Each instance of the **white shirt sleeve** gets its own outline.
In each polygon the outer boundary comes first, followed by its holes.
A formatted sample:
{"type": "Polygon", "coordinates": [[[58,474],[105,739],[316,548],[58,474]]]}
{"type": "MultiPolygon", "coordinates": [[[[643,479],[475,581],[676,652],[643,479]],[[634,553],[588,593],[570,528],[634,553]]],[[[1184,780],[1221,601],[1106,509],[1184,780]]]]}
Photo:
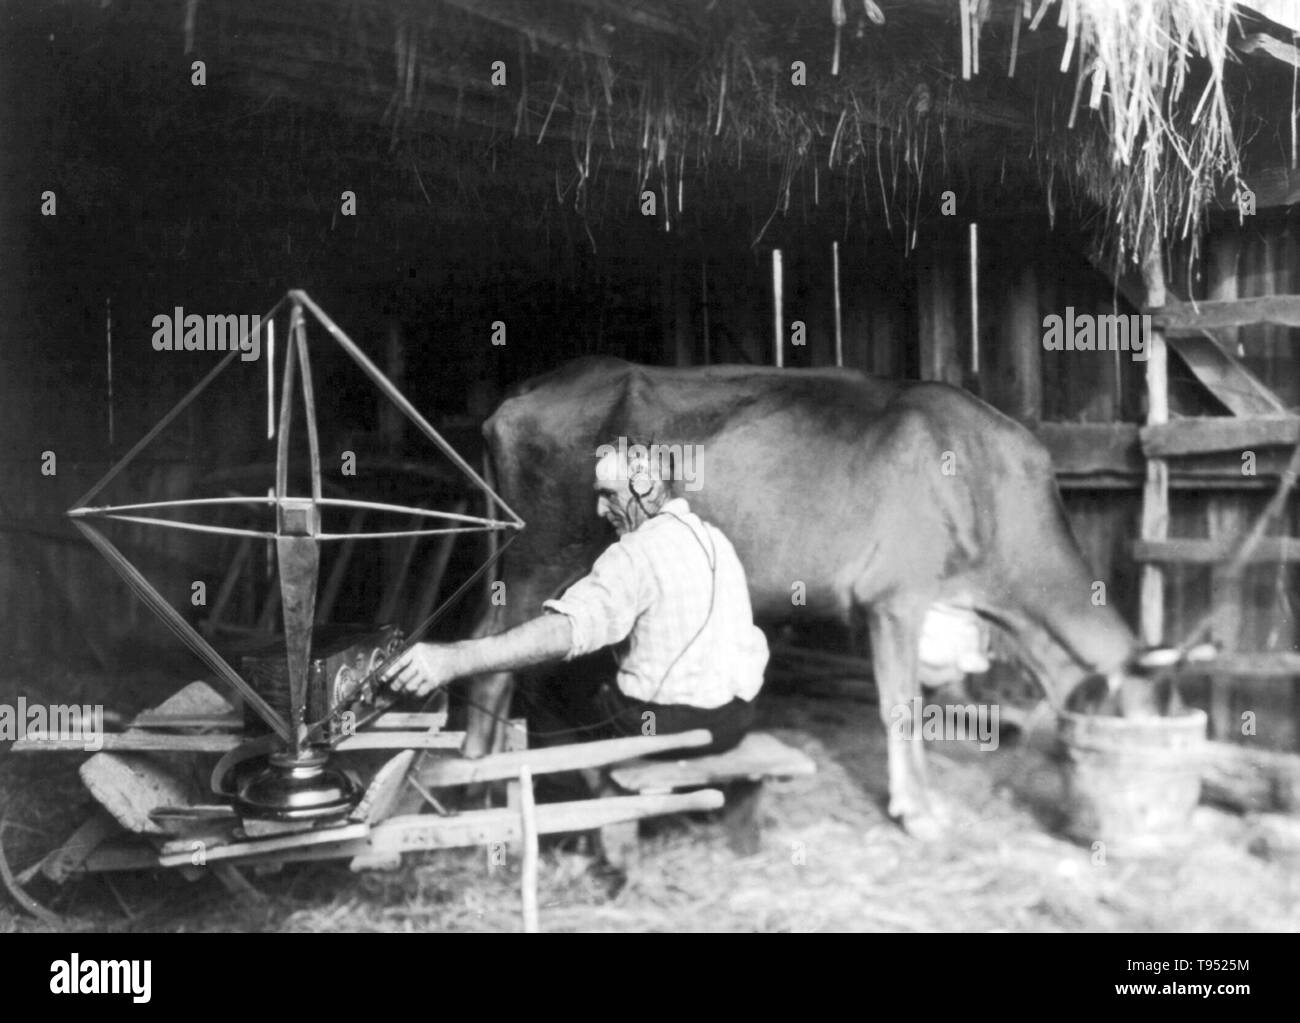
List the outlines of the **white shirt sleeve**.
{"type": "Polygon", "coordinates": [[[651,604],[653,597],[650,573],[640,570],[628,544],[620,541],[607,548],[597,559],[588,575],[572,584],[560,598],[544,601],[543,608],[567,615],[571,620],[572,638],[568,660],[620,642],[628,637],[641,613],[651,604]]]}

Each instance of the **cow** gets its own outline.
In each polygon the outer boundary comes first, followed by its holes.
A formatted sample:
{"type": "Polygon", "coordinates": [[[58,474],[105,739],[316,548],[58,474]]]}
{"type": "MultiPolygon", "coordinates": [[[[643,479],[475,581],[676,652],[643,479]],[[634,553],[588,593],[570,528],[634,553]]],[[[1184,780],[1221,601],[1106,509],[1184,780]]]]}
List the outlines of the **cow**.
{"type": "MultiPolygon", "coordinates": [[[[888,729],[889,812],[911,833],[929,839],[943,830],[927,789],[923,745],[890,725],[918,693],[918,643],[928,612],[937,605],[969,610],[1003,634],[1057,709],[1087,680],[1127,712],[1154,711],[1154,698],[1126,668],[1137,649],[1136,638],[1112,606],[1094,601],[1094,582],[1067,524],[1048,453],[1029,431],[966,391],[941,383],[874,379],[854,370],[749,367],[658,368],[596,356],[582,359],[522,383],[482,427],[499,492],[527,523],[498,566],[507,601],[490,608],[475,627],[475,635],[492,635],[541,613],[542,604],[584,573],[614,536],[597,515],[592,485],[596,451],[604,444],[639,443],[698,453],[692,480],[674,480],[673,491],[730,538],[746,570],[756,619],[769,624],[799,616],[865,617],[882,718],[888,729]]],[[[499,673],[473,679],[464,754],[473,757],[499,749],[514,679],[499,673]]]]}

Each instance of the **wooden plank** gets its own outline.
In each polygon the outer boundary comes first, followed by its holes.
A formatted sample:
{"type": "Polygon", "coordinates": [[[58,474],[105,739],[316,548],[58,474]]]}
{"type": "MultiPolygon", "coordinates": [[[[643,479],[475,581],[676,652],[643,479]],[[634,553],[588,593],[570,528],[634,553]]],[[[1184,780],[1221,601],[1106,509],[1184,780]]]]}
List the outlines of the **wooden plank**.
{"type": "Polygon", "coordinates": [[[1077,475],[1104,472],[1120,472],[1138,475],[1144,472],[1138,425],[1130,423],[1107,423],[1073,424],[1043,422],[1034,427],[1035,436],[1049,449],[1055,471],[1058,475],[1077,475]]]}
{"type": "Polygon", "coordinates": [[[926,257],[918,261],[917,300],[919,342],[921,354],[920,376],[924,380],[935,380],[959,386],[963,383],[963,371],[959,354],[959,335],[957,327],[957,293],[953,267],[947,249],[935,241],[927,246],[926,257]]]}
{"type": "Polygon", "coordinates": [[[356,820],[361,820],[373,826],[381,821],[391,813],[405,785],[406,776],[416,755],[414,750],[403,750],[388,760],[375,775],[362,798],[350,816],[356,820]]]}
{"type": "MultiPolygon", "coordinates": [[[[1169,466],[1164,460],[1151,458],[1147,460],[1143,491],[1140,530],[1141,540],[1162,541],[1167,535],[1169,512],[1169,466]]],[[[1150,647],[1163,643],[1164,623],[1164,573],[1157,564],[1145,563],[1141,568],[1139,600],[1139,624],[1142,641],[1150,647]]],[[[1153,329],[1148,340],[1148,357],[1146,363],[1147,425],[1160,425],[1168,420],[1167,350],[1163,330],[1153,329]]],[[[1152,238],[1142,260],[1142,276],[1148,307],[1159,309],[1167,304],[1162,250],[1158,239],[1152,238]]]]}
{"type": "Polygon", "coordinates": [[[152,711],[146,711],[138,715],[128,723],[131,729],[204,729],[229,731],[243,729],[245,721],[241,714],[163,714],[152,711]]]}
{"type": "Polygon", "coordinates": [[[719,754],[673,761],[655,760],[640,760],[611,769],[610,775],[619,786],[627,790],[639,792],[655,791],[664,792],[680,788],[717,784],[733,781],[752,781],[810,775],[816,773],[816,763],[801,751],[789,746],[767,733],[751,732],[732,750],[719,754]]]}
{"type": "MultiPolygon", "coordinates": [[[[417,851],[483,845],[493,842],[518,842],[524,837],[519,811],[506,808],[467,811],[449,818],[423,814],[394,817],[373,828],[367,844],[377,851],[417,851]]],[[[639,795],[539,804],[535,807],[538,835],[591,830],[611,824],[666,814],[721,809],[725,801],[721,790],[704,789],[695,792],[680,794],[639,795]]]]}
{"type": "Polygon", "coordinates": [[[1300,417],[1285,415],[1265,417],[1187,417],[1158,425],[1143,427],[1139,433],[1142,449],[1150,457],[1163,457],[1220,452],[1239,452],[1260,447],[1290,446],[1300,442],[1300,417]]]}
{"type": "MultiPolygon", "coordinates": [[[[1226,562],[1231,556],[1240,540],[1240,536],[1225,536],[1214,539],[1197,539],[1179,538],[1156,541],[1134,540],[1132,547],[1134,561],[1146,563],[1215,565],[1226,562]]],[[[1300,538],[1286,537],[1263,537],[1248,558],[1251,563],[1300,562],[1300,538]]]]}
{"type": "Polygon", "coordinates": [[[517,779],[519,771],[526,764],[534,775],[602,766],[653,753],[708,745],[713,739],[707,730],[699,729],[679,734],[622,738],[494,754],[477,759],[446,758],[423,765],[418,770],[419,782],[429,788],[513,779],[517,779]]]}
{"type": "MultiPolygon", "coordinates": [[[[244,717],[238,714],[174,714],[155,711],[145,711],[135,717],[128,725],[133,729],[187,729],[241,730],[244,726],[244,717]]],[[[409,731],[439,729],[445,725],[448,715],[444,712],[385,712],[368,725],[368,729],[409,731]]]]}
{"type": "MultiPolygon", "coordinates": [[[[1210,595],[1215,608],[1215,617],[1211,626],[1211,639],[1222,650],[1234,650],[1238,645],[1243,619],[1244,589],[1241,580],[1232,578],[1220,564],[1212,569],[1210,595]]],[[[1210,540],[1222,544],[1233,544],[1245,528],[1245,515],[1239,497],[1211,497],[1207,512],[1207,522],[1210,540]]],[[[1210,737],[1222,740],[1232,732],[1232,676],[1216,672],[1209,677],[1209,703],[1208,712],[1210,737]]]]}
{"type": "MultiPolygon", "coordinates": [[[[246,858],[316,845],[337,845],[364,838],[371,832],[370,826],[364,823],[356,823],[299,834],[234,843],[206,848],[202,850],[204,860],[208,862],[239,858],[246,858]]],[[[190,866],[194,857],[191,851],[162,854],[157,861],[161,867],[190,866]]]]}
{"type": "Polygon", "coordinates": [[[99,752],[80,765],[79,774],[87,789],[121,826],[135,833],[159,835],[164,831],[149,817],[152,811],[160,807],[187,805],[201,796],[189,779],[181,776],[168,765],[148,756],[99,752]]]}
{"type": "MultiPolygon", "coordinates": [[[[232,734],[182,735],[142,730],[129,730],[121,733],[105,733],[102,737],[102,751],[117,752],[210,753],[223,754],[236,748],[247,740],[245,736],[232,734]]],[[[464,741],[464,732],[371,732],[367,731],[343,738],[335,748],[344,752],[390,749],[458,749],[464,741]]],[[[18,739],[11,748],[16,752],[33,752],[86,751],[86,740],[82,738],[18,739]]]]}
{"type": "Polygon", "coordinates": [[[1199,331],[1187,336],[1167,335],[1167,342],[1199,382],[1236,416],[1286,415],[1287,408],[1274,392],[1221,343],[1208,333],[1199,331]]]}
{"type": "Polygon", "coordinates": [[[1300,295],[1266,295],[1249,298],[1195,303],[1182,302],[1166,306],[1162,309],[1151,308],[1153,327],[1175,335],[1225,328],[1269,324],[1285,327],[1300,327],[1300,295]]]}
{"type": "Polygon", "coordinates": [[[1277,751],[1259,750],[1243,744],[1220,742],[1207,742],[1202,761],[1202,800],[1242,812],[1294,812],[1300,809],[1300,756],[1277,751]]]}
{"type": "Polygon", "coordinates": [[[1183,670],[1188,674],[1208,674],[1260,678],[1300,678],[1300,653],[1288,651],[1262,652],[1246,652],[1236,651],[1220,655],[1212,661],[1201,664],[1188,664],[1183,670]]]}

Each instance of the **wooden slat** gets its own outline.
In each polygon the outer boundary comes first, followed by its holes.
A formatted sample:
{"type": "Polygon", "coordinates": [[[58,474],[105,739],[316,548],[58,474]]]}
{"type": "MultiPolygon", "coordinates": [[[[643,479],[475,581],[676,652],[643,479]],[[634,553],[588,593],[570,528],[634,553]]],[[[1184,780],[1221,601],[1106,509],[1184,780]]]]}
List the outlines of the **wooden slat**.
{"type": "MultiPolygon", "coordinates": [[[[316,845],[335,845],[365,838],[370,832],[370,826],[364,823],[356,823],[309,832],[208,847],[202,849],[202,857],[205,862],[249,857],[264,854],[276,853],[316,845]]],[[[191,849],[162,855],[158,859],[158,864],[165,867],[186,866],[193,864],[194,853],[191,849]]]]}
{"type": "MultiPolygon", "coordinates": [[[[198,728],[224,730],[241,730],[244,725],[244,717],[238,714],[175,714],[144,711],[130,722],[131,729],[165,729],[198,728]]],[[[447,712],[389,712],[384,713],[368,725],[370,729],[411,731],[441,728],[446,724],[447,712]]]]}
{"type": "Polygon", "coordinates": [[[1190,336],[1167,335],[1167,342],[1199,382],[1236,416],[1263,416],[1285,414],[1287,410],[1285,405],[1270,388],[1213,336],[1203,331],[1198,331],[1190,336]]]}
{"type": "Polygon", "coordinates": [[[1221,328],[1248,326],[1259,324],[1272,324],[1285,327],[1300,327],[1300,295],[1270,295],[1233,300],[1200,302],[1195,305],[1189,302],[1168,305],[1158,311],[1153,311],[1153,325],[1171,335],[1177,335],[1221,328]]]}
{"type": "MultiPolygon", "coordinates": [[[[1134,540],[1133,545],[1133,559],[1141,563],[1170,563],[1212,565],[1226,561],[1236,548],[1240,537],[1224,537],[1219,539],[1198,539],[1134,540]]],[[[1253,563],[1300,562],[1300,538],[1282,537],[1266,537],[1261,540],[1249,559],[1253,563]]]]}
{"type": "Polygon", "coordinates": [[[816,763],[802,751],[788,746],[768,733],[749,733],[735,749],[723,753],[675,761],[655,760],[640,760],[611,769],[611,777],[623,789],[640,792],[663,792],[686,787],[717,784],[735,780],[761,781],[770,778],[783,778],[816,774],[816,763]]]}
{"type": "Polygon", "coordinates": [[[512,779],[517,779],[520,769],[526,764],[534,775],[602,766],[654,753],[709,745],[712,739],[708,730],[698,729],[678,734],[622,738],[494,754],[477,759],[446,758],[423,765],[417,771],[419,782],[429,788],[512,779]]]}
{"type": "MultiPolygon", "coordinates": [[[[228,734],[198,735],[180,735],[139,730],[131,730],[121,733],[105,733],[102,737],[102,751],[129,752],[224,753],[236,748],[247,739],[243,736],[228,734]]],[[[344,752],[390,749],[458,749],[464,741],[464,732],[363,732],[342,739],[335,748],[344,752]]],[[[12,750],[25,752],[86,750],[86,738],[73,738],[23,739],[15,741],[12,750]]]]}
{"type": "MultiPolygon", "coordinates": [[[[493,842],[514,842],[522,839],[522,821],[517,810],[503,808],[465,812],[452,817],[439,817],[425,814],[394,817],[374,828],[367,844],[376,850],[402,852],[471,846],[493,842]]],[[[537,830],[540,835],[589,830],[620,822],[673,813],[702,811],[721,808],[724,803],[723,793],[716,789],[704,789],[693,793],[625,796],[536,805],[537,830]]]]}
{"type": "Polygon", "coordinates": [[[1143,472],[1143,462],[1138,440],[1137,424],[1122,423],[1069,424],[1065,423],[1040,423],[1034,429],[1035,435],[1049,450],[1057,475],[1078,475],[1102,472],[1123,472],[1137,475],[1143,472]]]}
{"type": "Polygon", "coordinates": [[[1300,677],[1300,653],[1284,651],[1272,652],[1234,652],[1220,655],[1212,661],[1188,665],[1183,669],[1189,674],[1208,674],[1257,678],[1277,678],[1300,677]]]}
{"type": "Polygon", "coordinates": [[[1293,812],[1300,809],[1300,756],[1277,751],[1261,750],[1237,743],[1207,742],[1202,762],[1202,797],[1204,801],[1227,806],[1240,812],[1293,812]]]}
{"type": "MultiPolygon", "coordinates": [[[[1161,542],[1167,535],[1169,516],[1169,464],[1162,459],[1150,458],[1146,463],[1140,526],[1140,539],[1161,542]]],[[[1148,563],[1141,567],[1139,599],[1139,629],[1142,641],[1150,647],[1163,643],[1164,623],[1164,575],[1160,565],[1148,563]]],[[[1167,351],[1164,330],[1154,329],[1148,340],[1148,355],[1146,363],[1147,426],[1158,425],[1168,421],[1167,351]]],[[[1142,261],[1142,277],[1148,305],[1154,309],[1163,309],[1167,301],[1162,249],[1156,240],[1150,239],[1142,261]]]]}
{"type": "Polygon", "coordinates": [[[1300,444],[1300,417],[1288,416],[1243,418],[1239,417],[1220,416],[1216,417],[1191,417],[1142,428],[1139,434],[1143,451],[1150,457],[1167,457],[1183,455],[1246,450],[1261,447],[1300,444]]]}

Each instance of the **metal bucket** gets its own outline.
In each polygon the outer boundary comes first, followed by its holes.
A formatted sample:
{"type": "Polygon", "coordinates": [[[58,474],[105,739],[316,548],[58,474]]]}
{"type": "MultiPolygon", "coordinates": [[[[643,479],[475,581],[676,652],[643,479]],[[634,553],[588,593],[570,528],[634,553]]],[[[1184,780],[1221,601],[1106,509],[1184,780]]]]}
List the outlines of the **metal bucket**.
{"type": "Polygon", "coordinates": [[[1208,716],[1201,710],[1190,710],[1178,716],[1129,718],[1062,713],[1058,731],[1064,745],[1064,773],[1068,835],[1085,843],[1104,842],[1108,851],[1131,855],[1160,853],[1191,839],[1190,817],[1199,799],[1208,716]]]}

